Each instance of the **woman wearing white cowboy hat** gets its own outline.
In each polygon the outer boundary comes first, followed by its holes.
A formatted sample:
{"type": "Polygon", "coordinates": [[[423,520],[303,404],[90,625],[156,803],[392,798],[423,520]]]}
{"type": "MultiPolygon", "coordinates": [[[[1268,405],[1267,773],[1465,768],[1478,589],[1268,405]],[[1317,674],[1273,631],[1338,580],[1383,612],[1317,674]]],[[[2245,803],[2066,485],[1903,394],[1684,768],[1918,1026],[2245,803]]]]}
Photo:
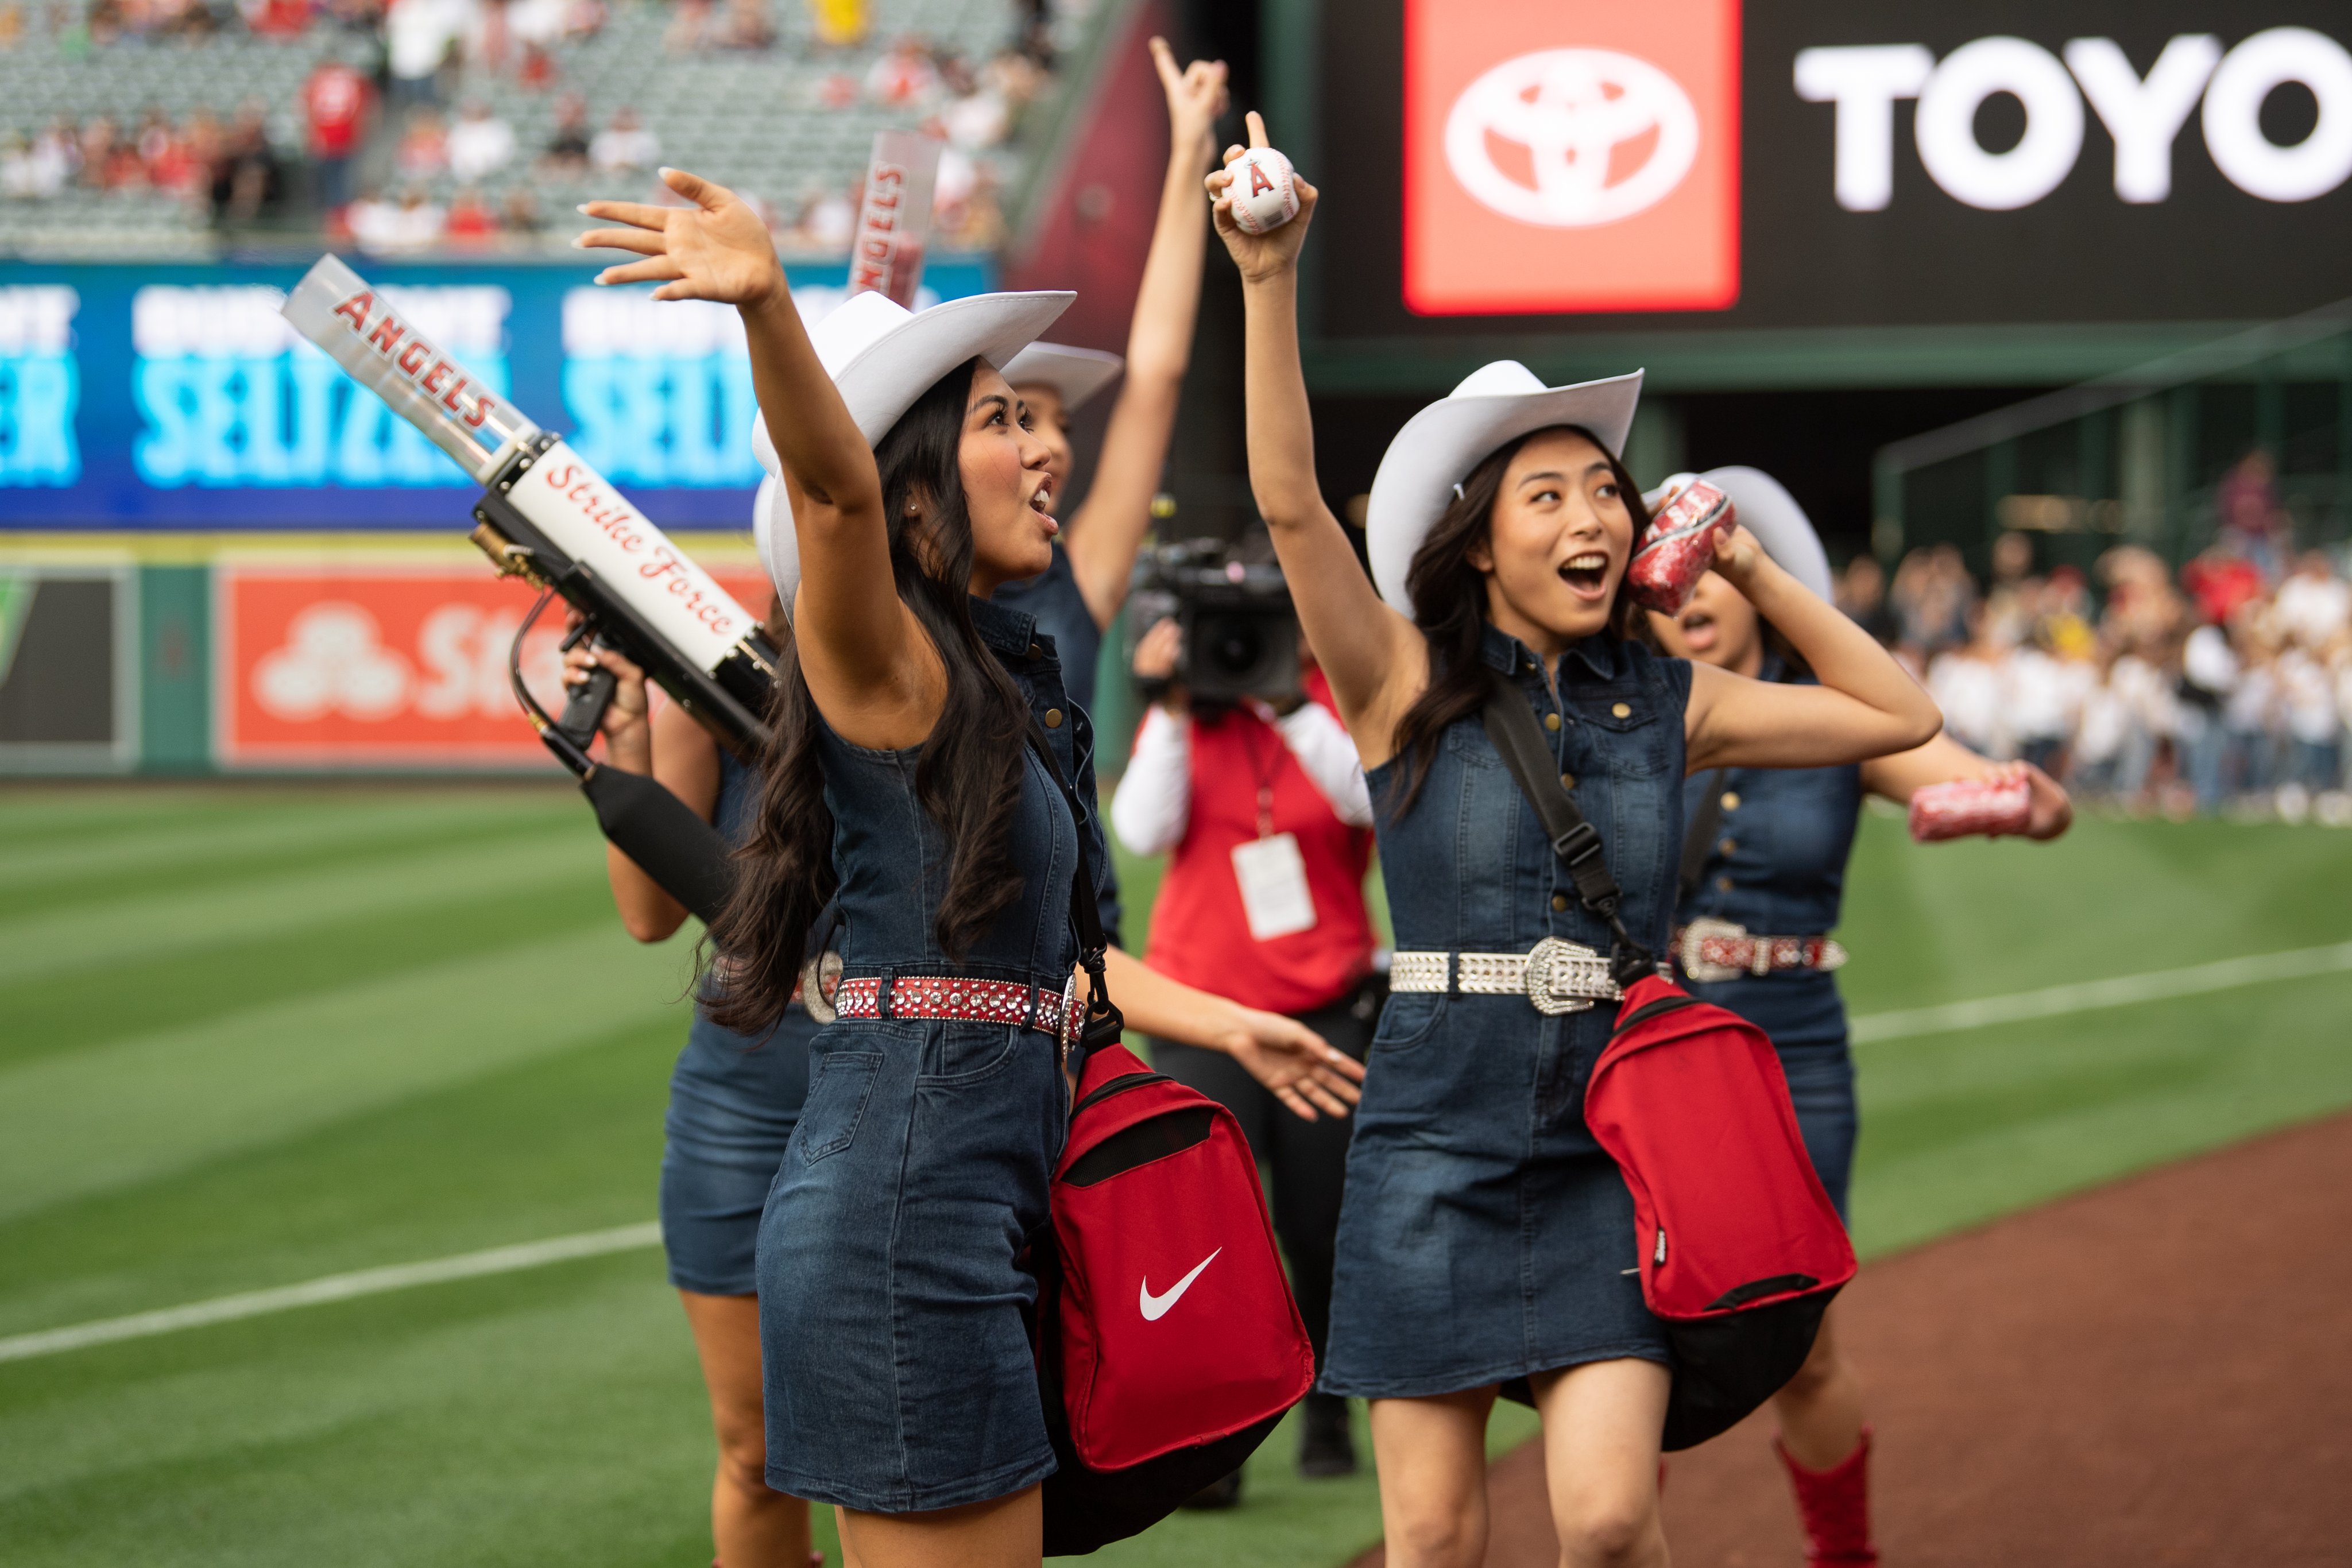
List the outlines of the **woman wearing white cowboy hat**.
{"type": "MultiPolygon", "coordinates": [[[[1958,779],[2025,777],[2032,785],[2029,838],[2055,839],[2072,821],[2067,794],[2043,772],[2024,763],[1994,764],[1942,734],[1917,749],[1837,766],[1796,770],[1724,767],[1685,781],[1685,826],[1675,946],[1691,992],[1764,1028],[1779,1051],[1800,1126],[1817,1172],[1842,1216],[1845,1211],[1858,1120],[1846,1018],[1833,971],[1844,956],[1826,936],[1839,923],[1844,873],[1865,792],[1906,803],[1917,788],[1958,779]]],[[[1839,1353],[1833,1303],[1803,1367],[1773,1400],[1781,1428],[1775,1445],[1791,1479],[1808,1542],[1808,1562],[1827,1568],[1860,1568],[1876,1562],[1866,1499],[1869,1443],[1860,1378],[1839,1353]]],[[[1678,615],[1648,614],[1653,637],[1669,653],[1762,681],[1803,684],[1813,678],[1796,651],[1722,575],[1707,572],[1678,615]]],[[[1772,476],[1748,466],[1671,476],[1651,500],[1660,503],[1696,476],[1724,490],[1767,552],[1820,601],[1831,598],[1828,559],[1803,509],[1772,476]]]]}
{"type": "MultiPolygon", "coordinates": [[[[1066,308],[1069,294],[982,295],[912,315],[877,294],[855,296],[811,332],[803,327],[764,225],[731,192],[668,169],[663,180],[690,205],[589,203],[588,215],[612,223],[576,242],[637,253],[600,282],[656,281],[655,298],[736,304],[793,511],[763,530],[762,555],[793,621],[778,677],[776,731],[735,894],[709,934],[729,960],[710,1013],[724,1025],[754,1033],[781,1017],[795,988],[810,927],[830,897],[842,914],[840,1021],[816,1032],[809,1101],[784,1155],[761,1227],[758,1264],[770,1485],[841,1509],[845,1551],[861,1568],[1040,1561],[1040,1482],[1054,1468],[1022,1312],[1036,1293],[1022,1249],[1046,1219],[1046,1186],[1066,1121],[1060,1056],[1076,947],[1069,914],[1078,859],[1108,863],[1094,810],[1090,734],[1026,617],[986,601],[997,585],[1044,570],[1056,529],[1045,455],[998,369],[1066,308]],[[1076,785],[1075,818],[1054,773],[1076,785]]],[[[1223,1040],[1299,1111],[1344,1114],[1359,1068],[1293,1022],[1201,998],[1228,1031],[1223,1040]]]]}
{"type": "Polygon", "coordinates": [[[995,601],[1030,612],[1056,643],[1066,685],[1074,700],[1091,713],[1095,708],[1095,674],[1103,633],[1124,602],[1166,460],[1196,319],[1204,255],[1204,213],[1197,183],[1215,161],[1214,123],[1226,109],[1226,67],[1223,61],[1196,61],[1180,70],[1165,40],[1154,37],[1149,45],[1169,107],[1171,142],[1156,224],[1137,295],[1125,358],[1097,350],[1037,341],[1021,351],[1003,371],[1034,418],[1034,432],[1046,446],[1056,494],[1069,491],[1075,465],[1068,431],[1075,413],[1125,371],[1083,504],[1068,519],[1045,575],[1000,589],[995,601]]]}
{"type": "Polygon", "coordinates": [[[1726,764],[1817,768],[1923,745],[1941,723],[1933,703],[1876,643],[1778,568],[1743,528],[1717,541],[1716,568],[1769,615],[1822,676],[1818,687],[1776,686],[1656,655],[1627,637],[1622,574],[1647,515],[1617,455],[1633,414],[1639,375],[1549,390],[1517,363],[1491,364],[1408,423],[1384,456],[1367,513],[1374,587],[1319,494],[1296,329],[1296,261],[1317,197],[1301,180],[1297,219],[1260,236],[1234,225],[1223,170],[1208,180],[1219,228],[1244,281],[1250,474],[1308,636],[1367,767],[1399,952],[1349,1152],[1325,1389],[1369,1397],[1391,1563],[1475,1565],[1485,1553],[1484,1426],[1503,1385],[1523,1386],[1542,1416],[1555,1527],[1565,1563],[1664,1563],[1656,1473],[1670,1384],[1665,1341],[1638,1289],[1631,1195],[1581,1118],[1583,1082],[1612,1025],[1608,986],[1564,965],[1587,1009],[1544,986],[1545,1010],[1488,981],[1559,956],[1559,941],[1607,951],[1612,930],[1585,909],[1480,722],[1495,692],[1529,704],[1622,890],[1621,925],[1654,953],[1666,944],[1684,773],[1726,764]]]}

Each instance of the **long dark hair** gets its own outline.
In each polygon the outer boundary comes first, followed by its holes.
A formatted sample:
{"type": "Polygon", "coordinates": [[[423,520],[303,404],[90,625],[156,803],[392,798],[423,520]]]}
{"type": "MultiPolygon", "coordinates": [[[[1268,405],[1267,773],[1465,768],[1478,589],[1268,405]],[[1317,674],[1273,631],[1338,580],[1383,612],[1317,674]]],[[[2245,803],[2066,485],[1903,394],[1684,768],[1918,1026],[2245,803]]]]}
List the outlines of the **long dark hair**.
{"type": "MultiPolygon", "coordinates": [[[[1480,652],[1488,603],[1486,576],[1468,561],[1472,551],[1490,539],[1493,510],[1512,459],[1535,436],[1563,430],[1584,437],[1603,453],[1632,517],[1636,547],[1651,521],[1640,491],[1622,465],[1589,430],[1574,425],[1551,427],[1517,437],[1489,454],[1461,483],[1457,494],[1415,553],[1406,580],[1415,621],[1430,644],[1430,683],[1402,717],[1394,732],[1394,753],[1407,761],[1395,784],[1394,810],[1401,813],[1415,801],[1449,726],[1481,711],[1490,687],[1480,652]]],[[[1620,637],[1639,612],[1624,591],[1622,577],[1607,625],[1620,637]]]]}
{"type": "MultiPolygon", "coordinates": [[[[1023,879],[1012,862],[1009,825],[1020,792],[1028,708],[1008,674],[977,636],[967,596],[974,547],[959,462],[964,417],[977,360],[954,369],[925,392],[876,447],[896,589],[940,653],[948,682],[944,705],[921,753],[916,774],[917,797],[950,847],[948,882],[933,926],[939,946],[958,958],[1022,890],[1023,879]]],[[[838,885],[831,853],[834,827],[816,752],[819,717],[798,658],[797,640],[785,636],[772,704],[774,740],[761,758],[761,793],[750,836],[735,855],[737,885],[709,932],[709,946],[723,957],[708,1010],[718,1023],[745,1032],[760,1033],[782,1017],[798,978],[810,928],[838,885]]]]}

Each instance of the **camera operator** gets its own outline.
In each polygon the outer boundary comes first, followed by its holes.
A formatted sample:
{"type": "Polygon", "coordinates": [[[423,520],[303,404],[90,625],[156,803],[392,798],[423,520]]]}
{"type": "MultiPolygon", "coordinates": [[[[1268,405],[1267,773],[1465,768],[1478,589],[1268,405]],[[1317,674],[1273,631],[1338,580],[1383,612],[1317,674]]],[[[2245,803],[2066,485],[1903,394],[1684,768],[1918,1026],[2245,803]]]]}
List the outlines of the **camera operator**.
{"type": "MultiPolygon", "coordinates": [[[[1266,693],[1212,703],[1190,697],[1177,619],[1157,622],[1137,645],[1132,668],[1147,690],[1164,688],[1148,711],[1108,815],[1119,840],[1135,854],[1170,853],[1143,960],[1148,967],[1249,1006],[1292,1016],[1354,1059],[1363,1058],[1380,1004],[1371,970],[1372,930],[1362,890],[1373,846],[1366,779],[1320,673],[1304,659],[1266,693]]],[[[1272,1213],[1318,1364],[1324,1351],[1349,1124],[1336,1118],[1299,1121],[1227,1055],[1154,1037],[1154,1067],[1231,1108],[1272,1179],[1272,1213]]],[[[1357,1466],[1345,1399],[1316,1393],[1306,1398],[1300,1470],[1310,1478],[1352,1474],[1357,1466]]],[[[1231,1506],[1240,1500],[1238,1471],[1195,1500],[1195,1507],[1231,1506]]],[[[1295,622],[1282,622],[1285,637],[1296,641],[1295,622]]]]}

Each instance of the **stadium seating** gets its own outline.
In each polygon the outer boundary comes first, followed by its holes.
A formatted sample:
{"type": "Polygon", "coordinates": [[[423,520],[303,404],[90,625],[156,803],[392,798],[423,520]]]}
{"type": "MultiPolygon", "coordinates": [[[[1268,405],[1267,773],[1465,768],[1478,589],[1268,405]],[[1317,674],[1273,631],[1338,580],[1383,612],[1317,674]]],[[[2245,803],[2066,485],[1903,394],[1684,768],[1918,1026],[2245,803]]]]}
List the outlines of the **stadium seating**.
{"type": "MultiPolygon", "coordinates": [[[[554,47],[555,80],[536,91],[472,66],[457,72],[442,97],[446,116],[471,99],[486,100],[515,132],[516,155],[478,187],[495,211],[513,186],[528,185],[551,223],[546,244],[561,245],[571,204],[593,193],[643,193],[651,175],[550,172],[540,164],[564,93],[584,97],[591,132],[604,129],[617,108],[632,107],[659,141],[661,162],[693,167],[765,201],[788,223],[813,193],[852,190],[879,129],[916,127],[938,107],[883,105],[863,90],[868,71],[894,41],[909,36],[979,64],[1014,43],[1021,7],[1012,0],[874,0],[868,39],[852,48],[818,53],[805,5],[774,0],[775,45],[764,50],[667,53],[663,45],[670,7],[618,0],[597,33],[554,47]]],[[[306,147],[299,89],[313,68],[331,58],[373,70],[381,42],[321,19],[292,40],[228,33],[203,38],[124,39],[94,47],[55,31],[59,12],[26,6],[24,35],[0,56],[0,138],[31,138],[61,118],[77,125],[103,113],[127,132],[152,109],[178,122],[205,109],[226,123],[243,104],[263,104],[272,148],[295,169],[306,147]]],[[[202,256],[217,247],[204,207],[148,189],[110,192],[73,188],[43,199],[0,200],[0,255],[202,256]]],[[[404,110],[390,106],[357,171],[361,183],[392,196],[415,183],[435,202],[446,202],[457,185],[446,173],[421,182],[404,180],[392,161],[404,110]]],[[[980,153],[986,177],[1005,187],[1017,182],[1018,152],[1000,146],[980,153]]],[[[1065,5],[1055,32],[1073,42],[1094,6],[1065,5]]]]}

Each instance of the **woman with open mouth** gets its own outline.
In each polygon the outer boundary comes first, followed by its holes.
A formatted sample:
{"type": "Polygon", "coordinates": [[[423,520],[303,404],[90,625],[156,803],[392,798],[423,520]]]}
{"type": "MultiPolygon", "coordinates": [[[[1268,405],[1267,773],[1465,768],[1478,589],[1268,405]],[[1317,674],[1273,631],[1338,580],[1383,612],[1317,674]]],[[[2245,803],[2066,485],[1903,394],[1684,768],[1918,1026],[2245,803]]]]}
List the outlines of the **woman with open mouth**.
{"type": "MultiPolygon", "coordinates": [[[[1066,1060],[1076,1038],[1075,897],[1103,901],[1108,856],[1095,808],[1091,732],[1029,615],[989,602],[997,586],[1045,570],[1057,531],[1048,453],[1001,371],[1069,306],[1068,292],[979,295],[911,313],[876,292],[855,295],[811,329],[803,325],[764,224],[735,193],[679,170],[662,171],[681,205],[594,201],[581,245],[634,252],[599,283],[655,282],[654,299],[708,299],[738,308],[787,507],[759,519],[762,560],[790,616],[757,807],[710,944],[730,961],[715,977],[709,1014],[725,1027],[758,1036],[786,1012],[822,910],[838,910],[841,977],[829,1001],[839,1018],[814,1033],[809,1095],[770,1193],[756,1255],[768,1485],[838,1510],[845,1556],[859,1568],[1024,1568],[1042,1560],[1044,1479],[1055,1469],[1024,1313],[1038,1298],[1026,1243],[1047,1225],[1049,1180],[1067,1128],[1066,1060]]],[[[1111,967],[1131,1020],[1181,1035],[1183,1022],[1151,1009],[1170,990],[1295,1112],[1345,1115],[1362,1069],[1295,1022],[1193,992],[1124,959],[1111,967]]]]}
{"type": "MultiPolygon", "coordinates": [[[[1765,1029],[1779,1053],[1806,1148],[1832,1201],[1845,1217],[1858,1119],[1845,1013],[1834,975],[1846,955],[1827,935],[1838,925],[1844,874],[1864,793],[1905,803],[1921,787],[1963,779],[2025,778],[2032,787],[2027,837],[2053,840],[2072,822],[2067,793],[2043,771],[2026,763],[1995,764],[1941,734],[1921,748],[1851,764],[1798,770],[1725,767],[1688,777],[1675,951],[1691,992],[1765,1029]]],[[[1865,1568],[1877,1561],[1867,1506],[1870,1439],[1860,1378],[1838,1351],[1833,1302],[1803,1367],[1773,1400],[1781,1428],[1775,1444],[1797,1496],[1811,1563],[1828,1568],[1865,1568]]],[[[1679,615],[1648,614],[1649,632],[1665,653],[1763,682],[1804,685],[1814,679],[1801,656],[1726,578],[1708,572],[1679,615]]],[[[1661,502],[1695,476],[1724,491],[1763,549],[1821,601],[1832,597],[1828,559],[1803,509],[1775,479],[1755,468],[1733,467],[1671,477],[1653,498],[1661,502]]]]}
{"type": "Polygon", "coordinates": [[[1515,361],[1487,365],[1405,424],[1383,456],[1366,515],[1371,581],[1319,493],[1297,331],[1296,263],[1318,196],[1302,179],[1297,219],[1260,235],[1236,226],[1223,170],[1209,177],[1216,225],[1244,282],[1250,474],[1306,631],[1366,766],[1398,949],[1349,1151],[1324,1390],[1369,1398],[1390,1563],[1400,1568],[1472,1568],[1486,1556],[1485,1426],[1498,1393],[1525,1396],[1540,1411],[1555,1527],[1565,1563],[1663,1564],[1657,1472],[1672,1379],[1666,1337],[1641,1295],[1631,1192],[1582,1117],[1582,1090],[1612,1025],[1612,925],[1588,907],[1481,721],[1489,701],[1527,703],[1622,894],[1614,915],[1632,943],[1663,954],[1673,915],[1685,774],[1722,766],[1806,768],[1851,763],[1925,744],[1941,727],[1935,704],[1874,641],[1796,583],[1740,528],[1717,541],[1715,569],[1780,628],[1820,676],[1816,686],[1775,685],[1655,653],[1630,636],[1624,571],[1649,517],[1619,457],[1638,400],[1639,374],[1552,389],[1515,361]]]}

